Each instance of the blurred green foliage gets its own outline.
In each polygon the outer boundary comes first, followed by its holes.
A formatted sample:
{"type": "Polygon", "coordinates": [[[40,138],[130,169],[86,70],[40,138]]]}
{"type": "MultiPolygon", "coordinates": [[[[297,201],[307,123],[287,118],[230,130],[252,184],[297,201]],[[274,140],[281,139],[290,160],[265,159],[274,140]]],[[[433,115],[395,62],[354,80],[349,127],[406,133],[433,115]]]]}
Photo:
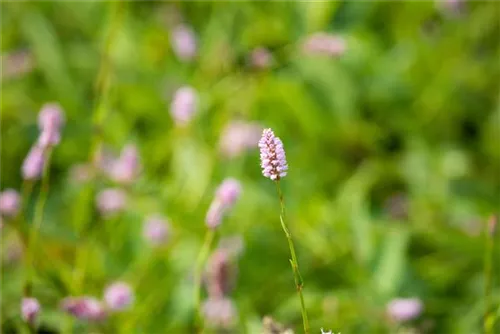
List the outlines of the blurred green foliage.
{"type": "MultiPolygon", "coordinates": [[[[44,308],[39,320],[45,330],[113,333],[189,333],[192,329],[192,269],[205,232],[204,218],[216,186],[229,175],[242,181],[243,196],[219,230],[219,236],[242,235],[245,247],[233,296],[240,317],[233,333],[259,333],[261,320],[266,314],[301,331],[300,310],[289,265],[287,244],[279,224],[279,207],[273,183],[260,175],[257,149],[232,159],[223,158],[217,149],[221,131],[230,120],[257,121],[273,130],[284,142],[291,172],[283,181],[288,220],[295,240],[305,284],[304,291],[313,333],[323,327],[346,333],[374,333],[403,332],[392,324],[385,313],[386,303],[395,297],[420,297],[425,307],[420,319],[404,326],[422,333],[481,333],[484,309],[484,234],[486,218],[500,208],[500,150],[499,59],[500,7],[494,2],[465,2],[460,14],[436,2],[142,2],[2,2],[2,54],[25,49],[32,55],[33,71],[2,80],[1,119],[1,188],[21,189],[20,165],[38,134],[36,116],[43,103],[57,100],[65,109],[66,121],[61,144],[55,149],[50,169],[50,190],[41,232],[43,243],[33,292],[44,308]],[[88,161],[96,137],[117,150],[130,141],[138,145],[144,169],[140,179],[127,189],[131,200],[125,213],[117,220],[102,220],[94,209],[95,192],[110,184],[102,178],[90,185],[76,185],[68,180],[71,165],[88,161]],[[57,306],[65,295],[102,295],[103,288],[115,279],[126,279],[135,286],[135,307],[98,326],[70,322],[57,306]],[[199,112],[186,130],[175,128],[168,109],[175,87],[188,84],[199,92],[199,112]],[[141,227],[144,216],[159,211],[171,219],[174,233],[168,248],[155,252],[142,240],[141,227]],[[340,57],[305,55],[299,44],[314,31],[327,31],[344,37],[348,48],[340,57]],[[172,51],[170,30],[178,17],[196,31],[199,49],[196,60],[182,63],[172,51]],[[260,71],[248,65],[248,54],[261,45],[273,53],[274,66],[260,71]],[[403,214],[393,214],[386,201],[396,195],[403,204],[403,214]],[[100,67],[108,86],[103,97],[96,90],[100,67]]],[[[19,304],[25,272],[21,259],[13,263],[5,260],[16,234],[8,225],[3,228],[2,332],[9,333],[20,326],[19,304]]],[[[499,318],[500,296],[497,241],[492,298],[499,318]]],[[[30,224],[39,189],[36,185],[26,210],[26,224],[30,224]]]]}

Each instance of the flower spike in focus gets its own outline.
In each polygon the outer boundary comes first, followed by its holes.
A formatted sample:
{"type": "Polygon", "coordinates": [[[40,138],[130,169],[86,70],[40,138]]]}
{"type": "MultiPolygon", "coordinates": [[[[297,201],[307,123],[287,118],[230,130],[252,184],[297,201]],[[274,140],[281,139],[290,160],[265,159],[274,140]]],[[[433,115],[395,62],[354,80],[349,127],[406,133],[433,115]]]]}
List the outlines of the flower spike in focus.
{"type": "Polygon", "coordinates": [[[279,137],[276,137],[271,129],[264,129],[259,143],[262,173],[266,177],[274,181],[280,180],[282,178],[287,175],[288,166],[287,164],[286,157],[282,142],[279,137]]]}

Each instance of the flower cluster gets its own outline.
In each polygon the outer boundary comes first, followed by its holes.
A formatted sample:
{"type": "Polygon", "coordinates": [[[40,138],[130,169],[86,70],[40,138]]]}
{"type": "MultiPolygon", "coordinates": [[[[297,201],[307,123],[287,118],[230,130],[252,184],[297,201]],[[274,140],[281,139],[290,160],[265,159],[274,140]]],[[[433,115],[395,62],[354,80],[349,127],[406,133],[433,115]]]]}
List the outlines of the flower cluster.
{"type": "Polygon", "coordinates": [[[232,178],[229,178],[224,180],[220,186],[216,189],[215,197],[210,206],[207,213],[206,219],[206,223],[208,227],[214,229],[222,223],[222,219],[229,209],[234,206],[235,203],[239,197],[241,192],[241,187],[240,182],[232,178]]]}
{"type": "Polygon", "coordinates": [[[82,297],[68,297],[62,300],[61,305],[62,310],[68,313],[81,320],[92,321],[98,321],[103,320],[107,317],[107,313],[103,304],[97,298],[86,296],[82,297]]]}
{"type": "Polygon", "coordinates": [[[229,294],[233,288],[236,278],[237,271],[235,259],[239,256],[242,248],[239,244],[241,239],[236,246],[234,238],[221,241],[218,248],[212,253],[207,266],[204,280],[208,294],[208,298],[203,305],[203,312],[209,324],[216,327],[225,327],[231,325],[235,318],[236,310],[232,300],[229,298],[229,294]]]}
{"type": "Polygon", "coordinates": [[[38,140],[38,145],[43,148],[45,148],[59,144],[61,136],[60,134],[60,130],[64,122],[63,114],[61,109],[59,105],[54,103],[50,103],[45,105],[44,105],[42,109],[39,114],[38,121],[39,128],[41,132],[40,136],[38,140]]]}
{"type": "Polygon", "coordinates": [[[109,216],[119,213],[124,209],[127,203],[127,197],[126,192],[122,190],[117,188],[108,188],[99,192],[96,199],[98,209],[102,215],[109,216]]]}
{"type": "Polygon", "coordinates": [[[21,304],[21,313],[23,320],[27,322],[28,323],[32,324],[35,322],[36,318],[39,313],[41,308],[39,303],[37,299],[33,298],[23,298],[21,304]]]}
{"type": "Polygon", "coordinates": [[[211,326],[218,327],[226,327],[231,325],[235,319],[236,311],[233,301],[231,299],[224,297],[210,297],[203,303],[203,313],[207,321],[211,326]]]}
{"type": "Polygon", "coordinates": [[[168,240],[170,229],[170,225],[168,219],[158,214],[149,216],[145,221],[143,228],[143,236],[151,245],[155,246],[159,246],[165,244],[168,240]]]}
{"type": "Polygon", "coordinates": [[[187,86],[183,86],[178,89],[174,94],[171,104],[170,109],[170,113],[174,121],[177,126],[184,126],[188,124],[191,120],[195,114],[197,110],[197,94],[194,88],[187,86]]]}
{"type": "Polygon", "coordinates": [[[115,282],[107,287],[104,292],[103,302],[96,298],[91,296],[71,297],[64,298],[61,302],[61,308],[66,312],[81,320],[92,321],[100,321],[105,319],[108,315],[109,311],[122,311],[128,308],[132,305],[134,298],[132,289],[126,282],[115,282]]]}
{"type": "Polygon", "coordinates": [[[100,147],[94,159],[94,165],[99,170],[107,177],[114,182],[120,184],[129,184],[136,180],[140,172],[141,167],[138,149],[135,144],[128,144],[123,148],[118,156],[111,151],[104,147],[100,147]]]}
{"type": "Polygon", "coordinates": [[[124,147],[120,155],[116,160],[112,161],[107,171],[109,173],[109,177],[114,181],[118,183],[126,184],[130,183],[135,180],[139,173],[141,166],[140,168],[139,156],[138,151],[135,145],[129,144],[124,147]]]}
{"type": "Polygon", "coordinates": [[[253,68],[260,69],[264,69],[268,68],[272,65],[273,61],[273,57],[269,50],[263,47],[259,47],[255,49],[250,53],[250,63],[253,68]]]}
{"type": "Polygon", "coordinates": [[[7,189],[0,193],[0,214],[7,217],[15,217],[18,213],[20,208],[21,200],[20,196],[17,191],[11,189],[7,189]]]}
{"type": "Polygon", "coordinates": [[[187,62],[192,60],[196,56],[197,48],[197,43],[195,34],[193,30],[189,26],[185,25],[179,25],[172,30],[171,40],[172,48],[177,57],[181,60],[187,62]]]}
{"type": "Polygon", "coordinates": [[[61,136],[60,132],[64,121],[62,110],[58,104],[52,103],[48,103],[43,106],[39,114],[38,123],[40,131],[40,135],[36,144],[31,149],[24,161],[22,167],[22,174],[24,179],[29,180],[40,179],[45,163],[47,150],[56,145],[59,144],[61,136]]]}
{"type": "Polygon", "coordinates": [[[106,288],[104,295],[104,299],[108,307],[112,310],[118,311],[123,310],[129,307],[133,302],[133,293],[131,287],[127,283],[123,282],[115,282],[106,288]]]}
{"type": "Polygon", "coordinates": [[[271,129],[264,129],[258,145],[260,149],[260,154],[262,173],[265,177],[269,178],[274,181],[276,181],[287,175],[288,166],[287,164],[286,157],[282,142],[279,137],[276,137],[271,129]]]}
{"type": "Polygon", "coordinates": [[[387,306],[387,312],[390,317],[394,320],[400,322],[408,321],[413,319],[419,316],[423,309],[423,305],[419,298],[399,298],[397,299],[393,299],[387,306]]]}

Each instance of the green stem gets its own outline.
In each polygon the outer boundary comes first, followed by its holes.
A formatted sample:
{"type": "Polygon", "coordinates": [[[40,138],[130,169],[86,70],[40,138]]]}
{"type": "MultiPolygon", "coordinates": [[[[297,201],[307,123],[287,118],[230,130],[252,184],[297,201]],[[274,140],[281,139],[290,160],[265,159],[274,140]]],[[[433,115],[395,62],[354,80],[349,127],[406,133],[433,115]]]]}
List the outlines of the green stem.
{"type": "Polygon", "coordinates": [[[21,210],[19,220],[19,228],[21,240],[23,243],[24,247],[28,247],[28,237],[26,232],[29,230],[27,224],[27,218],[25,212],[27,211],[28,203],[32,192],[33,186],[33,181],[24,180],[22,185],[21,210]]]}
{"type": "Polygon", "coordinates": [[[493,329],[494,319],[493,315],[490,315],[491,302],[492,268],[492,261],[493,253],[494,239],[492,233],[491,234],[487,227],[485,235],[486,235],[486,248],[484,254],[484,265],[485,287],[484,293],[485,305],[485,310],[483,322],[484,330],[484,334],[493,334],[493,329]]]}
{"type": "Polygon", "coordinates": [[[277,190],[280,202],[281,211],[280,216],[280,220],[282,228],[287,238],[291,256],[290,262],[292,267],[296,288],[300,299],[303,324],[305,334],[309,334],[309,323],[304,299],[302,291],[304,283],[300,273],[296,254],[294,245],[291,234],[284,221],[285,217],[285,206],[282,192],[280,187],[279,180],[276,183],[277,190]]]}
{"type": "Polygon", "coordinates": [[[43,221],[44,208],[48,196],[49,188],[49,168],[51,157],[51,149],[47,149],[43,169],[41,188],[37,200],[33,220],[33,225],[30,230],[29,236],[27,258],[27,265],[31,264],[30,268],[31,268],[24,288],[25,290],[25,295],[30,296],[31,294],[32,283],[34,275],[35,267],[34,255],[37,248],[38,236],[41,225],[43,221]]]}
{"type": "MultiPolygon", "coordinates": [[[[103,51],[101,55],[100,66],[95,85],[95,104],[93,112],[93,125],[95,130],[89,154],[89,160],[92,166],[93,161],[102,140],[102,129],[104,121],[106,117],[106,104],[108,99],[112,68],[111,63],[111,45],[119,30],[120,23],[124,15],[124,4],[121,0],[111,3],[111,21],[108,34],[105,41],[103,51]]],[[[87,262],[87,258],[89,254],[87,238],[83,235],[80,236],[84,241],[84,246],[79,248],[75,252],[75,257],[74,261],[75,265],[73,290],[76,292],[81,289],[85,278],[87,262]]],[[[85,210],[86,203],[92,203],[92,196],[95,189],[91,186],[87,186],[81,198],[82,204],[78,210],[80,214],[75,222],[78,234],[82,234],[89,219],[88,210],[85,210]]]]}
{"type": "Polygon", "coordinates": [[[195,320],[195,326],[200,334],[203,330],[203,321],[201,309],[201,285],[203,270],[204,265],[211,247],[215,234],[215,229],[208,228],[205,235],[205,239],[199,254],[196,262],[196,266],[194,276],[194,298],[195,320]]]}

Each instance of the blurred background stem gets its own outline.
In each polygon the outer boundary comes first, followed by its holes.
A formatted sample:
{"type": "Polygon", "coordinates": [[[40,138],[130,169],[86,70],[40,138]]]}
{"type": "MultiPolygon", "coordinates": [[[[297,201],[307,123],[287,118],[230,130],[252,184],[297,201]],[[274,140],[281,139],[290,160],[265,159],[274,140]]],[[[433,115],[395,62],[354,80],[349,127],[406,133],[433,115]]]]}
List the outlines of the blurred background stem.
{"type": "Polygon", "coordinates": [[[485,240],[484,263],[484,270],[485,284],[484,297],[485,303],[484,320],[484,334],[493,334],[493,328],[495,320],[495,317],[493,313],[490,314],[491,304],[492,282],[492,277],[493,273],[492,268],[492,263],[494,244],[494,235],[495,231],[494,221],[495,217],[491,217],[491,221],[486,227],[485,234],[486,242],[485,240]]]}
{"type": "Polygon", "coordinates": [[[31,296],[32,285],[35,274],[35,252],[39,246],[38,243],[39,231],[43,221],[43,216],[45,204],[48,196],[49,188],[49,169],[51,157],[51,149],[48,149],[46,153],[43,169],[41,185],[39,195],[37,199],[33,220],[33,224],[30,229],[28,242],[27,263],[31,263],[24,289],[25,295],[31,296]]]}
{"type": "MultiPolygon", "coordinates": [[[[94,160],[102,142],[103,132],[102,125],[106,116],[106,105],[111,78],[111,46],[117,35],[123,17],[124,5],[120,0],[115,2],[110,2],[111,20],[108,34],[106,38],[101,56],[99,71],[96,79],[95,90],[95,105],[93,113],[93,122],[94,130],[92,144],[89,154],[89,162],[93,169],[95,167],[94,160]]],[[[83,289],[82,282],[84,282],[87,263],[88,249],[88,244],[85,240],[83,247],[78,247],[75,253],[75,268],[73,278],[73,289],[75,292],[83,289]]],[[[77,233],[81,234],[85,230],[85,226],[88,221],[88,212],[93,210],[85,210],[86,205],[93,204],[94,187],[90,184],[84,191],[81,197],[81,202],[84,204],[79,207],[76,224],[77,228],[77,233]]],[[[84,241],[86,236],[80,236],[84,241]]]]}
{"type": "Polygon", "coordinates": [[[276,183],[277,191],[279,197],[280,205],[281,209],[280,218],[281,225],[285,234],[287,238],[291,256],[290,262],[292,267],[295,282],[297,291],[299,295],[301,306],[301,310],[304,330],[305,334],[309,334],[309,323],[304,299],[302,291],[303,289],[303,280],[300,273],[294,245],[291,234],[284,221],[285,215],[285,206],[282,192],[280,186],[279,179],[276,183]]]}
{"type": "Polygon", "coordinates": [[[215,229],[209,228],[206,232],[204,242],[200,251],[197,258],[194,276],[194,299],[195,321],[195,327],[200,334],[203,330],[203,319],[201,309],[201,285],[204,265],[210,251],[211,247],[215,234],[215,229]]]}
{"type": "Polygon", "coordinates": [[[28,207],[28,203],[32,192],[33,186],[32,181],[24,180],[22,185],[21,206],[20,215],[17,226],[19,237],[23,247],[25,254],[24,259],[27,277],[25,282],[28,282],[31,265],[31,262],[29,250],[29,242],[28,233],[29,229],[28,224],[28,220],[26,212],[28,207]]]}

